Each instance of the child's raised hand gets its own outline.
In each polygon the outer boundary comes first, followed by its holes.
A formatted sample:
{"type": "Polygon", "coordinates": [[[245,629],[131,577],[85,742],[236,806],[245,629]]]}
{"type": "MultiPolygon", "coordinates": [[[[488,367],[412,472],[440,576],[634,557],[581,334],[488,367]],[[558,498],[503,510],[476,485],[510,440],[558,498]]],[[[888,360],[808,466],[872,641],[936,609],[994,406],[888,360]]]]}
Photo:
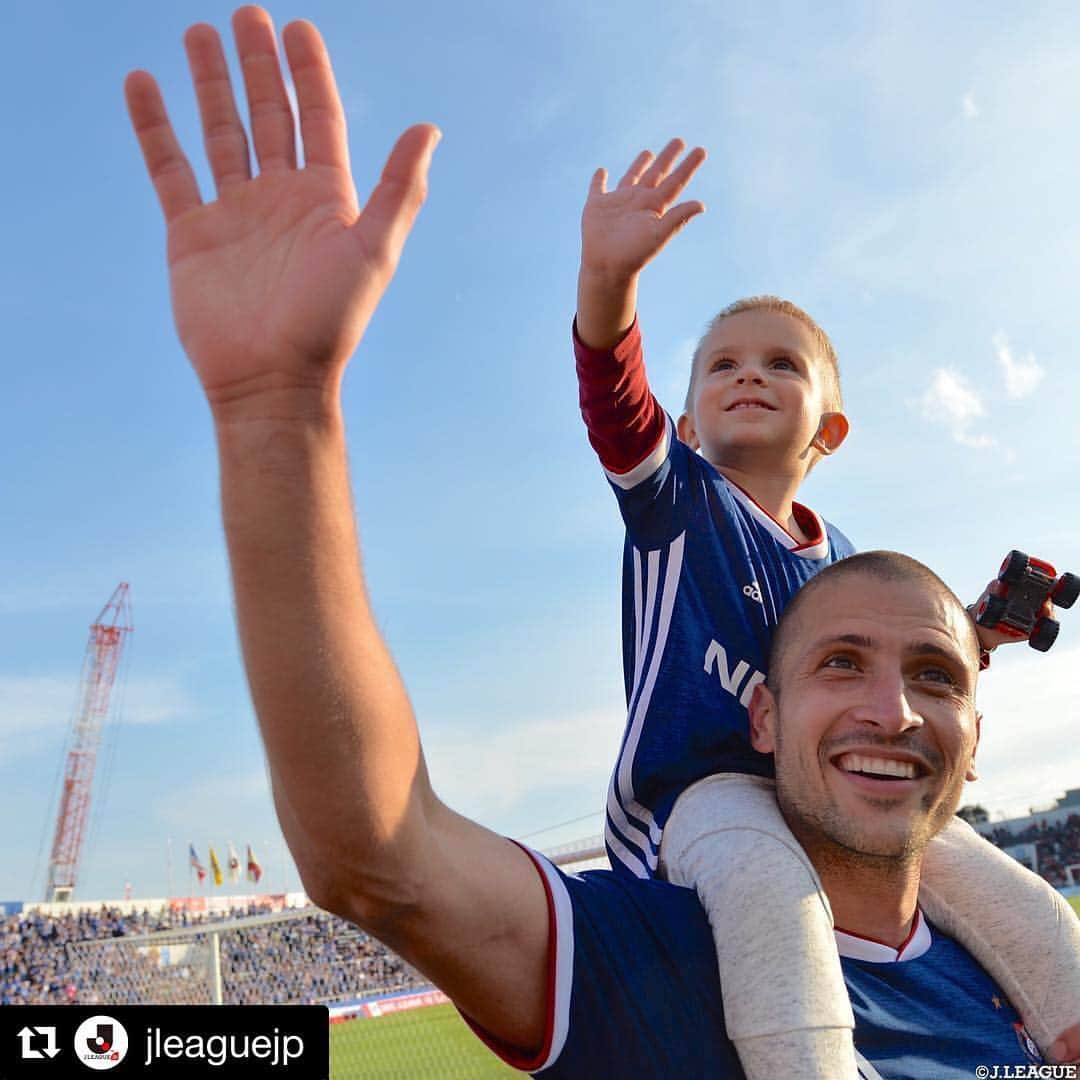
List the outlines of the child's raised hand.
{"type": "Polygon", "coordinates": [[[410,128],[399,139],[386,162],[380,180],[361,211],[351,174],[344,115],[326,48],[312,24],[298,21],[285,28],[284,45],[295,85],[305,162],[299,167],[293,117],[277,53],[273,23],[265,10],[250,5],[235,12],[233,27],[249,104],[251,140],[259,172],[253,176],[247,133],[236,106],[220,38],[212,26],[196,25],[184,37],[217,199],[203,203],[191,167],[173,131],[154,78],[142,71],[129,74],[125,87],[129,114],[166,219],[173,310],[179,335],[214,410],[241,417],[282,404],[282,393],[323,401],[336,387],[343,369],[394,272],[402,247],[424,198],[427,168],[438,132],[428,124],[410,128]]]}
{"type": "Polygon", "coordinates": [[[673,138],[656,157],[651,151],[644,151],[636,157],[616,187],[606,191],[607,171],[601,167],[593,176],[582,216],[582,273],[619,283],[633,279],[683,225],[705,209],[704,204],[695,200],[673,205],[705,158],[705,149],[698,147],[690,150],[676,167],[676,162],[685,149],[685,142],[673,138]]]}
{"type": "MultiPolygon", "coordinates": [[[[999,645],[1026,642],[1027,638],[1020,632],[1009,632],[979,625],[978,621],[974,623],[980,647],[990,652],[999,645]]],[[[996,584],[997,578],[990,582],[977,601],[968,609],[973,619],[984,598],[991,594],[991,588],[996,584]]],[[[1055,609],[1052,602],[1046,598],[1038,612],[1038,618],[1053,618],[1055,609]]]]}

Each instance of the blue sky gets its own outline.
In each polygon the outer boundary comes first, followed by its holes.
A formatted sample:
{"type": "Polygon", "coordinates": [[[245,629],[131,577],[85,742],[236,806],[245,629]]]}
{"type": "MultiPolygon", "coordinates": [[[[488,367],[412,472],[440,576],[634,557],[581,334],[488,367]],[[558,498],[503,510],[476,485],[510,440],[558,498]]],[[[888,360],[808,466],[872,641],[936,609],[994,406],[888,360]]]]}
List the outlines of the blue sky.
{"type": "MultiPolygon", "coordinates": [[[[711,153],[690,191],[708,206],[645,273],[640,301],[650,374],[660,401],[677,411],[695,338],[714,311],[736,297],[768,290],[810,309],[837,344],[853,433],[841,453],[813,473],[804,498],[863,547],[895,547],[925,560],[972,600],[1011,546],[1079,572],[1076,413],[1080,401],[1075,284],[1080,278],[1075,107],[1080,85],[1080,9],[1065,4],[792,4],[495,3],[363,5],[317,0],[301,8],[270,4],[277,26],[302,15],[324,31],[348,113],[354,169],[363,198],[398,130],[421,119],[443,128],[428,200],[392,288],[352,364],[344,396],[365,558],[378,615],[413,693],[437,790],[458,809],[515,836],[581,818],[533,839],[546,844],[599,830],[604,790],[621,729],[618,514],[579,424],[570,347],[581,201],[596,165],[618,173],[639,149],[679,135],[711,153]]],[[[37,898],[43,887],[58,775],[89,623],[121,580],[130,581],[135,619],[119,721],[107,736],[79,895],[165,894],[167,839],[173,839],[177,886],[186,887],[185,846],[254,842],[275,890],[298,881],[279,843],[233,629],[209,416],[171,328],[160,216],[123,109],[121,80],[135,66],[152,70],[208,193],[180,35],[195,20],[228,29],[229,3],[17,3],[0,16],[10,48],[0,76],[8,149],[0,307],[5,323],[5,472],[0,567],[0,814],[8,823],[0,899],[37,898]]],[[[1046,658],[1017,646],[983,679],[983,780],[967,794],[998,811],[1022,812],[1080,784],[1075,670],[1080,661],[1080,616],[1065,614],[1060,642],[1046,658]]]]}

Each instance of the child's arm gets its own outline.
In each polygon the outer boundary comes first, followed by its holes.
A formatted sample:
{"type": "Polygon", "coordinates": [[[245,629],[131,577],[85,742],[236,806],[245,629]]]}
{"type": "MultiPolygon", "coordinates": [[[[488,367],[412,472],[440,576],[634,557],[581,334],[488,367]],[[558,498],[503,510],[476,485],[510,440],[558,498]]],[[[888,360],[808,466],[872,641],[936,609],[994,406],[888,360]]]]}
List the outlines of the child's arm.
{"type": "Polygon", "coordinates": [[[664,413],[650,393],[645,374],[639,335],[634,325],[638,274],[681,226],[705,208],[697,201],[670,206],[681,193],[706,155],[700,148],[690,152],[672,172],[673,166],[685,144],[673,139],[655,159],[647,150],[636,158],[614,191],[606,192],[606,170],[595,172],[582,216],[582,253],[575,332],[575,348],[582,414],[600,462],[612,478],[626,476],[648,457],[662,440],[666,423],[664,413]]]}
{"type": "Polygon", "coordinates": [[[673,168],[685,145],[680,139],[672,139],[656,157],[648,150],[636,157],[614,190],[606,191],[607,170],[601,168],[594,173],[582,217],[582,250],[578,295],[577,331],[582,343],[593,349],[611,349],[627,333],[636,312],[637,280],[642,269],[691,218],[704,211],[704,204],[695,200],[673,205],[705,158],[704,149],[694,148],[673,168]]]}

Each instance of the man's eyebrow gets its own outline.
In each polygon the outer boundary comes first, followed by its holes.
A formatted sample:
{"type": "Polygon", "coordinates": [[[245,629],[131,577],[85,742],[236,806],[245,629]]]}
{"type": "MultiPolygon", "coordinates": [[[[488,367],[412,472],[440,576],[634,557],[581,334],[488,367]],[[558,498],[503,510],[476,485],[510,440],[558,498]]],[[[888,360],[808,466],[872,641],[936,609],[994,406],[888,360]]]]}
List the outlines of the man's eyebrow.
{"type": "MultiPolygon", "coordinates": [[[[937,656],[955,663],[963,663],[963,658],[959,650],[952,650],[930,640],[912,642],[904,647],[904,654],[909,655],[924,655],[937,656]]],[[[810,651],[816,651],[836,645],[844,644],[863,649],[873,648],[876,644],[876,640],[864,634],[845,633],[822,637],[813,643],[810,651]]]]}
{"type": "Polygon", "coordinates": [[[963,656],[959,649],[950,649],[931,641],[915,642],[904,649],[905,653],[909,655],[922,655],[938,656],[957,664],[963,665],[964,661],[963,656]]]}
{"type": "Polygon", "coordinates": [[[871,648],[875,645],[875,640],[865,635],[850,633],[825,636],[813,643],[811,651],[816,651],[823,648],[839,644],[846,644],[861,648],[871,648]]]}

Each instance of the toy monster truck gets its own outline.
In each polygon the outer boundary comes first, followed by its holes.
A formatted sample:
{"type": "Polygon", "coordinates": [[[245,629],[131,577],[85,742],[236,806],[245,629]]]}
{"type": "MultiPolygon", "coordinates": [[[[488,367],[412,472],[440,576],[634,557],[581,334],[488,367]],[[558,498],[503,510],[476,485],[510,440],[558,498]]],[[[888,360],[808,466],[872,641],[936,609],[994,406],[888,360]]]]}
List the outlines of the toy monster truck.
{"type": "Polygon", "coordinates": [[[1018,638],[1026,637],[1031,647],[1044,652],[1050,649],[1058,635],[1059,625],[1055,619],[1040,613],[1047,598],[1059,608],[1070,608],[1080,595],[1080,576],[1070,573],[1058,575],[1054,566],[1013,549],[1004,560],[997,577],[980,600],[975,612],[977,624],[1018,638]]]}

